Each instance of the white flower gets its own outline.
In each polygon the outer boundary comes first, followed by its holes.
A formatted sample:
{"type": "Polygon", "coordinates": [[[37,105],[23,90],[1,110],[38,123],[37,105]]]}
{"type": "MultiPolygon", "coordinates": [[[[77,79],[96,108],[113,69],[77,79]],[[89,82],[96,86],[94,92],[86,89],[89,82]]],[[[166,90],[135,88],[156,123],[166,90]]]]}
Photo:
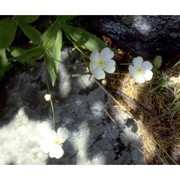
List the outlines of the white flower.
{"type": "Polygon", "coordinates": [[[46,101],[49,101],[51,99],[51,95],[49,94],[45,94],[44,98],[45,98],[46,101]]]}
{"type": "Polygon", "coordinates": [[[151,71],[153,67],[151,63],[148,61],[144,61],[143,63],[143,58],[141,57],[137,57],[133,59],[133,65],[130,65],[128,69],[129,69],[129,71],[130,75],[134,78],[137,83],[144,83],[146,81],[151,80],[153,75],[152,71],[151,71]]]}
{"type": "Polygon", "coordinates": [[[42,151],[46,153],[49,153],[49,155],[51,158],[55,158],[58,159],[62,157],[64,153],[63,149],[62,148],[63,144],[67,139],[69,137],[69,133],[67,129],[67,128],[63,127],[65,128],[59,128],[57,129],[57,133],[53,130],[49,133],[46,139],[42,142],[41,147],[42,151]]]}
{"type": "Polygon", "coordinates": [[[90,71],[92,72],[96,79],[104,79],[105,77],[105,72],[109,73],[113,73],[115,70],[115,62],[112,58],[114,57],[114,52],[110,50],[110,49],[106,47],[107,48],[104,48],[99,54],[98,50],[95,50],[91,53],[90,58],[90,71]]]}

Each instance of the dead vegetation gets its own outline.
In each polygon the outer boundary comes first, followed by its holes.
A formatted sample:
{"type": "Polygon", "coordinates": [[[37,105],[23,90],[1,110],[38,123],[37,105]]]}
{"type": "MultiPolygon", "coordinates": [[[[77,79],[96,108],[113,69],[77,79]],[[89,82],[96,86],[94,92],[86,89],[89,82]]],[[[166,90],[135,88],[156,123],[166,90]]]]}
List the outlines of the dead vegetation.
{"type": "Polygon", "coordinates": [[[118,68],[119,73],[108,79],[107,88],[113,95],[123,107],[133,115],[136,121],[138,128],[138,134],[142,140],[144,145],[142,149],[147,164],[180,164],[180,63],[178,63],[171,68],[164,71],[156,71],[151,81],[141,84],[135,83],[133,79],[127,71],[121,69],[121,67],[118,68]]]}

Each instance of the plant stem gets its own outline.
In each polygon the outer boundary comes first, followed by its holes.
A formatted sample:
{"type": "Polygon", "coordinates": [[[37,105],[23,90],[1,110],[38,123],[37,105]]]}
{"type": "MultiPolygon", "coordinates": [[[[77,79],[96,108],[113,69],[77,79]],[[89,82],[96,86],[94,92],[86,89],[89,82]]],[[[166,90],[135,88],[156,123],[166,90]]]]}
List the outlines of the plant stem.
{"type": "MultiPolygon", "coordinates": [[[[56,119],[55,114],[53,102],[51,97],[50,99],[50,103],[52,112],[52,129],[56,131],[55,122],[56,124],[56,119]]],[[[48,81],[48,78],[47,69],[46,72],[46,80],[47,84],[48,94],[50,94],[51,96],[50,89],[48,81]]]]}
{"type": "Polygon", "coordinates": [[[52,120],[52,126],[53,130],[57,131],[56,130],[55,124],[56,120],[55,115],[54,107],[52,99],[50,99],[51,108],[52,112],[53,119],[52,120]]]}

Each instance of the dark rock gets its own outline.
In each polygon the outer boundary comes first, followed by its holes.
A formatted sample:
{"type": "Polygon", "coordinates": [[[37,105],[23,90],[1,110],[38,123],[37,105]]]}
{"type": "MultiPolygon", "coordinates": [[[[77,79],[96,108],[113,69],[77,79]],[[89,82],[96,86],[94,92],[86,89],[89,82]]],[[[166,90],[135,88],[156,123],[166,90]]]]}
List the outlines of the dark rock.
{"type": "Polygon", "coordinates": [[[153,59],[156,55],[160,55],[165,58],[163,60],[169,61],[169,57],[171,58],[176,56],[180,51],[180,16],[141,16],[137,15],[135,16],[87,16],[83,17],[81,21],[80,21],[87,30],[101,37],[104,35],[110,38],[117,47],[134,54],[139,55],[147,59],[153,59]]]}

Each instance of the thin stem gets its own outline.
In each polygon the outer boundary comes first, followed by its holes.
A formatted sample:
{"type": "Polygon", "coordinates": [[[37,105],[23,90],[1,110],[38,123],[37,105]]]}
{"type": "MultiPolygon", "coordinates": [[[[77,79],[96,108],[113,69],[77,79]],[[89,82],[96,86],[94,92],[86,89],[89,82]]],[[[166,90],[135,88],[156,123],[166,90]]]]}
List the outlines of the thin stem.
{"type": "Polygon", "coordinates": [[[52,99],[50,99],[51,108],[53,117],[52,124],[53,131],[54,129],[56,131],[55,123],[56,121],[55,114],[54,107],[52,99]]]}
{"type": "Polygon", "coordinates": [[[119,90],[114,91],[116,94],[122,97],[132,104],[140,109],[145,112],[152,117],[155,118],[157,117],[156,114],[155,114],[147,109],[136,101],[132,99],[127,95],[121,91],[119,90]]]}
{"type": "MultiPolygon", "coordinates": [[[[51,97],[50,99],[50,103],[52,112],[52,118],[53,116],[52,121],[52,129],[56,131],[55,122],[56,124],[56,120],[54,108],[53,102],[51,97]]],[[[49,84],[48,81],[47,69],[46,72],[46,80],[47,84],[48,94],[50,94],[51,96],[49,84]]]]}
{"type": "Polygon", "coordinates": [[[125,111],[125,110],[121,104],[111,95],[112,94],[108,92],[103,86],[104,85],[101,85],[95,78],[95,82],[98,84],[101,89],[103,89],[105,93],[109,95],[114,102],[125,111]]]}
{"type": "Polygon", "coordinates": [[[84,75],[91,74],[87,72],[88,73],[78,74],[79,73],[73,74],[71,76],[72,78],[77,77],[84,75]]]}

